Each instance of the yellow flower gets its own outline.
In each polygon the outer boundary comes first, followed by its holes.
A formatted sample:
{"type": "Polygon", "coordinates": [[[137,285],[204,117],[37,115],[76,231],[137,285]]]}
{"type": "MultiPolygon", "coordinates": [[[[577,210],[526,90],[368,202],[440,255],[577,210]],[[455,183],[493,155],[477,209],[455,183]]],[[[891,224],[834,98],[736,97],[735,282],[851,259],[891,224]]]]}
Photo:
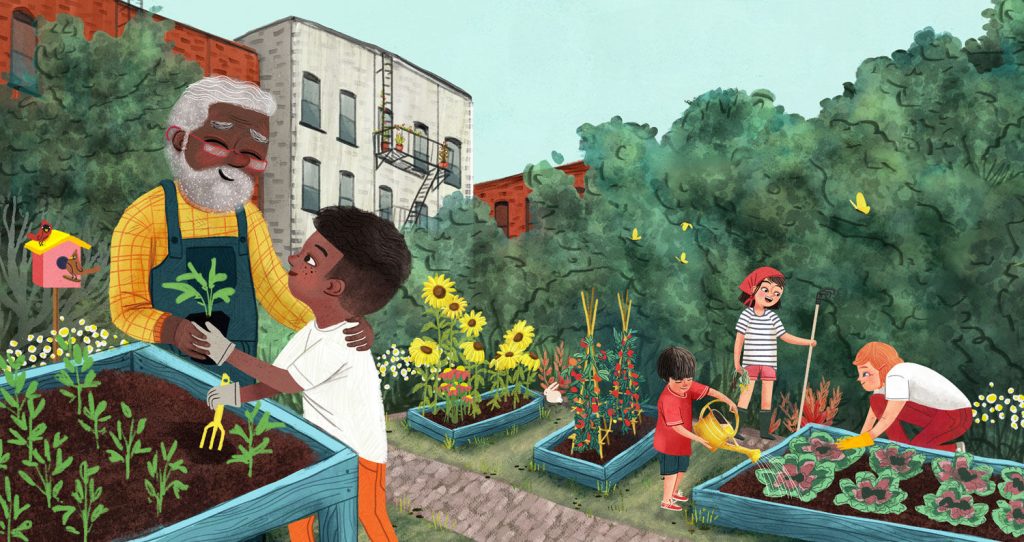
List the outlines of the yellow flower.
{"type": "Polygon", "coordinates": [[[534,335],[534,330],[533,326],[528,325],[525,320],[520,320],[509,330],[504,334],[504,343],[518,352],[522,352],[526,350],[532,342],[534,335]]]}
{"type": "Polygon", "coordinates": [[[450,295],[454,294],[454,283],[443,275],[430,276],[423,286],[422,296],[425,302],[434,308],[443,309],[450,295]]]}
{"type": "Polygon", "coordinates": [[[10,347],[14,348],[15,347],[18,345],[17,341],[14,340],[10,340],[10,344],[9,342],[10,347]]]}
{"type": "Polygon", "coordinates": [[[109,332],[105,329],[104,329],[100,331],[100,335],[103,339],[107,339],[109,335],[109,332]]]}
{"type": "Polygon", "coordinates": [[[460,346],[462,349],[463,358],[470,363],[482,363],[486,357],[483,344],[478,341],[474,342],[470,341],[461,343],[460,346]]]}
{"type": "Polygon", "coordinates": [[[994,393],[990,393],[989,395],[985,397],[985,401],[989,403],[993,403],[996,402],[997,398],[995,394],[994,393]]]}
{"type": "Polygon", "coordinates": [[[433,365],[437,364],[440,358],[440,349],[435,341],[428,339],[415,338],[412,342],[409,348],[409,353],[413,363],[419,366],[424,365],[433,365]]]}
{"type": "Polygon", "coordinates": [[[67,337],[69,333],[69,329],[66,327],[61,327],[59,331],[59,335],[62,337],[67,337]]]}
{"type": "Polygon", "coordinates": [[[535,354],[531,352],[521,355],[520,360],[520,364],[524,367],[531,371],[538,371],[540,363],[540,358],[535,354]]]}
{"type": "Polygon", "coordinates": [[[999,404],[995,406],[996,411],[1002,411],[1003,409],[1003,405],[1001,404],[999,404]]]}
{"type": "Polygon", "coordinates": [[[467,313],[460,318],[460,330],[468,337],[473,338],[478,337],[487,321],[483,314],[475,310],[467,313]]]}
{"type": "Polygon", "coordinates": [[[989,417],[987,413],[984,413],[981,418],[981,421],[986,422],[989,420],[989,417]]]}
{"type": "Polygon", "coordinates": [[[445,299],[445,305],[443,308],[444,315],[448,318],[454,320],[459,318],[465,312],[467,305],[467,301],[462,297],[454,294],[445,299]]]}
{"type": "Polygon", "coordinates": [[[506,344],[502,344],[495,359],[490,364],[491,368],[500,371],[507,371],[513,368],[519,363],[520,353],[519,351],[506,344]]]}

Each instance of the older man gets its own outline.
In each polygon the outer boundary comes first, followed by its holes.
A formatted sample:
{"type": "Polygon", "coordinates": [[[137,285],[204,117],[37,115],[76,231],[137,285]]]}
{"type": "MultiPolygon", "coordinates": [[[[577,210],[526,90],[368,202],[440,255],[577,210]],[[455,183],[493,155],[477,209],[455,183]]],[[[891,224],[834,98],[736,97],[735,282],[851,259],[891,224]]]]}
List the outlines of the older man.
{"type": "MultiPolygon", "coordinates": [[[[228,302],[220,296],[212,307],[230,317],[226,335],[245,353],[256,355],[258,322],[257,301],[277,321],[296,331],[312,319],[312,311],[289,293],[286,273],[271,244],[268,228],[260,210],[249,201],[267,165],[269,120],[277,106],[272,96],[252,84],[218,76],[205,78],[189,86],[171,111],[165,149],[175,180],[163,180],[158,187],[141,196],[127,208],[113,233],[111,249],[110,306],[113,322],[128,335],[142,341],[160,343],[198,360],[206,357],[193,346],[195,329],[185,317],[202,310],[191,300],[178,304],[179,291],[162,286],[177,279],[188,271],[191,263],[204,278],[216,258],[216,271],[228,277],[218,287],[235,289],[228,302]]],[[[365,351],[372,342],[372,330],[364,321],[349,334],[349,345],[365,351]]],[[[234,381],[249,385],[253,380],[242,372],[228,369],[234,381]]]]}

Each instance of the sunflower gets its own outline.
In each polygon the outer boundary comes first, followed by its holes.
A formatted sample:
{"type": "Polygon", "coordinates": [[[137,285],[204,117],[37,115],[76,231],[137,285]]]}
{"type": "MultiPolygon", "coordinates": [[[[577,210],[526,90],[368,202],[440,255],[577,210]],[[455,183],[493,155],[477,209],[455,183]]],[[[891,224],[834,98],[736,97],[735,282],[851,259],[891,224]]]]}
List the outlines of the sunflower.
{"type": "Polygon", "coordinates": [[[460,319],[460,330],[468,337],[473,338],[478,337],[487,322],[483,314],[478,311],[473,310],[463,315],[460,319]]]}
{"type": "Polygon", "coordinates": [[[500,371],[507,371],[515,367],[519,362],[521,355],[519,351],[506,344],[502,344],[495,359],[490,364],[491,368],[500,371]]]}
{"type": "Polygon", "coordinates": [[[465,298],[452,294],[443,302],[445,303],[443,310],[445,316],[450,319],[455,320],[462,316],[466,309],[467,305],[465,298]]]}
{"type": "Polygon", "coordinates": [[[443,274],[429,277],[423,286],[422,297],[427,304],[438,309],[442,309],[447,305],[447,301],[450,295],[455,293],[454,282],[448,279],[443,274]]]}
{"type": "Polygon", "coordinates": [[[415,338],[412,342],[409,348],[409,352],[412,362],[418,366],[425,365],[434,365],[438,363],[440,356],[440,349],[435,341],[428,339],[415,338]]]}
{"type": "Polygon", "coordinates": [[[504,341],[506,345],[520,353],[526,350],[532,343],[534,335],[534,327],[527,324],[526,320],[520,320],[509,330],[504,334],[504,341]]]}
{"type": "Polygon", "coordinates": [[[463,358],[470,363],[483,363],[486,357],[483,344],[478,341],[475,342],[471,341],[460,343],[462,350],[463,358]]]}
{"type": "Polygon", "coordinates": [[[535,353],[529,352],[531,353],[525,353],[520,356],[520,364],[524,367],[530,371],[538,371],[540,363],[540,359],[535,353]]]}

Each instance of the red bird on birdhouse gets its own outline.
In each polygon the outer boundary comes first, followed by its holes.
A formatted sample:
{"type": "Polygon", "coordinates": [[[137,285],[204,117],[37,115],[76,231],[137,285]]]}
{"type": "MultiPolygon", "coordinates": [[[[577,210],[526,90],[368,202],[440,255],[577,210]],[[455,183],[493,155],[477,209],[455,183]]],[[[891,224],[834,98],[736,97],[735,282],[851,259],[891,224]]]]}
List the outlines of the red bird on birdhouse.
{"type": "Polygon", "coordinates": [[[50,235],[52,231],[52,227],[47,220],[43,219],[38,233],[28,233],[27,236],[32,240],[36,241],[42,246],[46,240],[50,235]]]}

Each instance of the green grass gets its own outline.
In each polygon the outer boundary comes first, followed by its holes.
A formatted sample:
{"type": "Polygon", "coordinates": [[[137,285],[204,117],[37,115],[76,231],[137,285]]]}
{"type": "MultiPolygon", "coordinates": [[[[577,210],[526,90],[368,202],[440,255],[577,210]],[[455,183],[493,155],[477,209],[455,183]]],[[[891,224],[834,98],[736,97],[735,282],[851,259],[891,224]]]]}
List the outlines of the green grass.
{"type": "MultiPolygon", "coordinates": [[[[389,442],[401,449],[476,472],[484,473],[517,487],[587,514],[605,518],[670,537],[685,537],[698,541],[724,540],[737,541],[760,541],[774,539],[765,535],[716,528],[708,525],[710,519],[715,517],[716,511],[711,507],[698,506],[682,512],[668,512],[658,508],[663,490],[657,462],[653,461],[637,472],[604,491],[595,490],[546,473],[542,466],[532,463],[532,448],[535,443],[569,421],[569,411],[564,406],[549,407],[549,419],[532,422],[507,435],[501,432],[454,449],[446,449],[443,444],[398,424],[393,432],[388,435],[389,442]]],[[[745,459],[742,455],[726,451],[710,452],[696,445],[689,470],[680,487],[682,493],[689,494],[693,486],[724,472],[745,459]]]]}

